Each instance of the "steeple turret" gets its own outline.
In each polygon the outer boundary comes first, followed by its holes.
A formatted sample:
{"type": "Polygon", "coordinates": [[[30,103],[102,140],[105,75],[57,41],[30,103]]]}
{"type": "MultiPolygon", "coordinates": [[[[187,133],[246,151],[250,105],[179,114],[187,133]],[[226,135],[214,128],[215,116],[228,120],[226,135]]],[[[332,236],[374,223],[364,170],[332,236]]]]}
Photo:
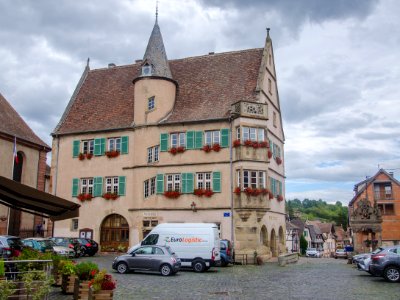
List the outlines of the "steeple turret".
{"type": "Polygon", "coordinates": [[[146,76],[155,76],[168,78],[172,80],[172,76],[167,57],[161,33],[158,23],[158,11],[156,15],[156,19],[143,59],[141,77],[146,76]]]}

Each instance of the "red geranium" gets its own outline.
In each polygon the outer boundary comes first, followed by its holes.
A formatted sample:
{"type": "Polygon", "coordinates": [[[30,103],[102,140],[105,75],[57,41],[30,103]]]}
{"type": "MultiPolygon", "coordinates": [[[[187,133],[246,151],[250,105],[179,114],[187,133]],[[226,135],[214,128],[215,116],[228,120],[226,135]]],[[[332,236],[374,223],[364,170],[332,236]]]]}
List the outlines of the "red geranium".
{"type": "Polygon", "coordinates": [[[208,153],[208,151],[209,153],[212,149],[210,145],[207,145],[203,146],[202,150],[208,153]]]}
{"type": "Polygon", "coordinates": [[[238,139],[239,140],[235,140],[233,143],[233,147],[239,147],[241,145],[241,141],[238,139]]]}
{"type": "Polygon", "coordinates": [[[93,154],[91,153],[86,153],[86,157],[89,161],[93,156],[93,154]]]}
{"type": "Polygon", "coordinates": [[[216,143],[212,146],[213,151],[218,152],[219,152],[221,148],[220,144],[216,143]]]}
{"type": "Polygon", "coordinates": [[[178,191],[165,191],[164,194],[164,196],[168,197],[166,198],[171,198],[175,199],[179,197],[182,194],[178,191]]]}
{"type": "Polygon", "coordinates": [[[244,189],[244,192],[249,196],[253,194],[253,189],[250,187],[248,187],[244,189]]]}
{"type": "Polygon", "coordinates": [[[85,158],[85,154],[81,153],[79,153],[79,157],[78,155],[79,160],[84,160],[85,158]]]}
{"type": "Polygon", "coordinates": [[[250,140],[246,140],[245,142],[244,140],[244,145],[248,147],[252,147],[253,146],[253,142],[250,140]]]}
{"type": "Polygon", "coordinates": [[[241,188],[240,187],[236,187],[234,190],[234,192],[236,195],[240,195],[241,191],[241,188]]]}
{"type": "Polygon", "coordinates": [[[283,196],[282,195],[278,195],[277,198],[278,201],[283,201],[283,196]]]}
{"type": "Polygon", "coordinates": [[[259,143],[259,147],[262,148],[269,148],[269,143],[265,141],[263,141],[259,143]]]}
{"type": "Polygon", "coordinates": [[[170,147],[169,153],[173,154],[174,155],[178,152],[177,148],[173,147],[171,149],[170,147]]]}
{"type": "Polygon", "coordinates": [[[200,188],[198,189],[194,189],[194,195],[201,197],[205,194],[205,190],[200,188]]]}
{"type": "Polygon", "coordinates": [[[272,153],[269,149],[268,151],[268,158],[271,159],[272,157],[272,153]]]}
{"type": "Polygon", "coordinates": [[[181,146],[180,146],[176,148],[178,153],[183,153],[185,151],[185,147],[181,146]]]}
{"type": "Polygon", "coordinates": [[[204,191],[204,195],[207,197],[211,197],[214,193],[211,189],[207,189],[204,191]]]}
{"type": "Polygon", "coordinates": [[[279,166],[282,162],[282,159],[280,157],[276,157],[276,161],[279,166]]]}

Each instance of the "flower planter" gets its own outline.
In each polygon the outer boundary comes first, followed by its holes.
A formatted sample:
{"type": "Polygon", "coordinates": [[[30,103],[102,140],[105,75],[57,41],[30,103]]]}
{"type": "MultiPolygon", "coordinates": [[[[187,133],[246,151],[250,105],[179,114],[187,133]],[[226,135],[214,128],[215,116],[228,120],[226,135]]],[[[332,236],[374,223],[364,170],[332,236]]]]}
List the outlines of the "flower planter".
{"type": "Polygon", "coordinates": [[[89,300],[106,300],[113,299],[113,290],[104,290],[94,291],[91,289],[90,288],[89,296],[89,300]]]}
{"type": "Polygon", "coordinates": [[[90,281],[81,281],[77,278],[75,278],[74,289],[74,300],[78,300],[78,299],[82,300],[86,300],[89,299],[89,285],[90,281]]]}
{"type": "Polygon", "coordinates": [[[109,158],[114,158],[119,156],[120,154],[120,152],[115,150],[111,151],[109,151],[105,152],[105,155],[109,158]]]}
{"type": "Polygon", "coordinates": [[[268,158],[271,159],[272,157],[272,153],[269,149],[268,151],[268,158]]]}
{"type": "Polygon", "coordinates": [[[61,289],[64,294],[72,294],[74,293],[75,279],[77,279],[77,276],[75,275],[62,275],[62,280],[61,289]]]}
{"type": "Polygon", "coordinates": [[[211,152],[212,150],[211,146],[207,145],[203,146],[202,150],[207,153],[211,152]]]}
{"type": "Polygon", "coordinates": [[[85,154],[81,153],[80,153],[78,157],[80,161],[81,160],[84,160],[85,158],[85,154]]]}
{"type": "Polygon", "coordinates": [[[181,153],[185,152],[186,148],[185,150],[185,147],[181,146],[176,148],[177,152],[177,153],[181,153]]]}
{"type": "Polygon", "coordinates": [[[174,199],[178,198],[181,194],[179,191],[165,191],[164,194],[165,197],[174,199]]]}
{"type": "Polygon", "coordinates": [[[235,147],[235,148],[240,146],[241,145],[241,141],[239,140],[235,140],[233,143],[233,147],[235,147]]]}
{"type": "Polygon", "coordinates": [[[282,163],[282,159],[280,157],[276,157],[275,159],[277,164],[280,165],[282,163]]]}
{"type": "Polygon", "coordinates": [[[107,200],[115,200],[119,197],[118,194],[112,193],[106,193],[102,195],[103,198],[107,200]]]}
{"type": "Polygon", "coordinates": [[[278,195],[277,198],[278,201],[283,201],[283,196],[282,195],[278,195]]]}
{"type": "Polygon", "coordinates": [[[92,200],[93,196],[90,194],[82,194],[82,193],[77,196],[77,197],[80,201],[85,202],[83,201],[88,201],[92,200]]]}
{"type": "Polygon", "coordinates": [[[215,144],[212,146],[212,150],[216,152],[218,152],[222,149],[221,148],[220,144],[215,144]]]}
{"type": "Polygon", "coordinates": [[[240,195],[241,193],[241,188],[240,187],[236,187],[234,190],[234,192],[236,195],[240,195]]]}

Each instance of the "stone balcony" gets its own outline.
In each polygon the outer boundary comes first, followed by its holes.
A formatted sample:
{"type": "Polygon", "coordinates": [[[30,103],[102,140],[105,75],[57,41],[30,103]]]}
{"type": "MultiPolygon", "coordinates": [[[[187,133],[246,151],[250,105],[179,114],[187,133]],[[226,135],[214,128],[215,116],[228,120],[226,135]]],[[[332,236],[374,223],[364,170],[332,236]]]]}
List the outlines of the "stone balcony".
{"type": "Polygon", "coordinates": [[[234,208],[237,209],[255,209],[270,210],[270,201],[268,195],[249,196],[245,193],[243,192],[239,194],[241,195],[234,195],[234,208]]]}
{"type": "Polygon", "coordinates": [[[235,114],[241,117],[247,117],[252,118],[263,119],[267,120],[268,118],[268,108],[267,104],[263,103],[244,101],[239,101],[233,104],[232,103],[231,110],[232,114],[235,114]]]}
{"type": "Polygon", "coordinates": [[[269,160],[268,157],[268,148],[255,148],[242,145],[241,145],[234,148],[234,159],[237,160],[247,160],[262,161],[266,162],[269,160]]]}

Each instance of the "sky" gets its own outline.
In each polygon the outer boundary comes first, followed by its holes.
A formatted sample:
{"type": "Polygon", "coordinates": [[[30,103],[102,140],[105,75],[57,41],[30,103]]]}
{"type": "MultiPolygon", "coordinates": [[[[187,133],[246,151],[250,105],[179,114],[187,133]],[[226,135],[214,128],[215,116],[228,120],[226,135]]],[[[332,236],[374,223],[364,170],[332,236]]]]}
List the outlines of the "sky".
{"type": "MultiPolygon", "coordinates": [[[[159,0],[159,22],[168,58],[173,59],[207,54],[263,47],[268,26],[273,43],[285,138],[286,199],[322,199],[328,202],[340,201],[346,205],[353,196],[354,184],[374,175],[380,167],[393,172],[398,180],[400,172],[400,104],[400,6],[397,0],[258,0],[251,1],[231,0],[159,0]]],[[[83,1],[61,0],[0,0],[0,91],[41,139],[51,146],[51,133],[59,120],[77,84],[89,57],[91,69],[107,67],[108,63],[126,65],[142,58],[155,20],[156,0],[87,0],[83,1]]]]}

